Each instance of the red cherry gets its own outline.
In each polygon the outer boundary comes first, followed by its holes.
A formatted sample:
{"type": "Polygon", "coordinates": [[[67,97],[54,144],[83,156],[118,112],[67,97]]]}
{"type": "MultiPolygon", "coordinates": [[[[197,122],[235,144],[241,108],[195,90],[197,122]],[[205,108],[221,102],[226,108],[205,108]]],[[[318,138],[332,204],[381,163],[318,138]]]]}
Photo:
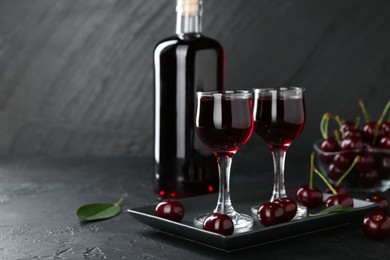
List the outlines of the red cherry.
{"type": "Polygon", "coordinates": [[[352,162],[351,156],[346,154],[347,153],[340,153],[336,154],[333,160],[333,164],[338,168],[342,170],[344,170],[348,169],[352,162]]]}
{"type": "Polygon", "coordinates": [[[183,218],[184,214],[184,208],[182,204],[178,201],[174,200],[166,200],[161,202],[156,206],[155,211],[155,215],[162,218],[168,219],[174,221],[179,221],[183,218]]]}
{"type": "Polygon", "coordinates": [[[337,142],[334,138],[329,137],[329,138],[324,139],[321,143],[320,146],[321,151],[328,152],[335,152],[339,150],[339,146],[337,142]]]}
{"type": "Polygon", "coordinates": [[[340,150],[345,151],[359,151],[363,149],[363,141],[359,138],[355,136],[348,136],[350,137],[343,138],[341,141],[340,146],[340,150]]]}
{"type": "Polygon", "coordinates": [[[382,239],[389,235],[390,235],[390,217],[387,216],[384,212],[380,211],[376,211],[366,214],[363,220],[363,225],[362,227],[364,234],[373,239],[382,239]]]}
{"type": "Polygon", "coordinates": [[[331,196],[325,201],[326,207],[330,207],[336,205],[340,205],[349,206],[353,207],[354,203],[353,204],[353,199],[350,195],[346,194],[339,194],[331,196]]]}
{"type": "Polygon", "coordinates": [[[360,139],[361,137],[362,139],[362,136],[360,132],[358,131],[346,131],[344,134],[344,138],[347,137],[353,136],[360,139]]]}
{"type": "Polygon", "coordinates": [[[385,136],[386,135],[390,135],[390,121],[384,121],[386,122],[382,122],[380,127],[383,131],[385,136]]]}
{"type": "Polygon", "coordinates": [[[378,195],[369,195],[371,196],[367,196],[365,200],[368,201],[372,202],[377,203],[379,204],[379,208],[376,210],[380,211],[387,212],[389,204],[387,200],[383,197],[378,195]]]}
{"type": "Polygon", "coordinates": [[[283,222],[285,217],[285,213],[282,206],[280,204],[271,202],[264,202],[260,207],[258,211],[258,216],[259,220],[264,226],[268,226],[277,224],[283,222]]]}
{"type": "Polygon", "coordinates": [[[381,138],[379,142],[379,147],[383,149],[390,149],[390,136],[385,136],[381,138]]]}
{"type": "Polygon", "coordinates": [[[352,132],[356,132],[357,128],[356,130],[356,123],[351,121],[345,121],[341,124],[340,129],[340,131],[345,134],[348,131],[352,132]]]}
{"type": "MultiPolygon", "coordinates": [[[[374,139],[377,129],[377,122],[374,122],[373,121],[366,123],[363,127],[362,132],[362,136],[364,141],[371,143],[374,139]]],[[[385,133],[383,129],[381,128],[379,128],[379,130],[377,134],[378,137],[382,137],[384,134],[385,133]]]]}
{"type": "Polygon", "coordinates": [[[329,178],[333,181],[338,181],[343,174],[344,172],[345,171],[339,168],[333,163],[329,165],[328,169],[328,173],[327,173],[329,178]]]}
{"type": "Polygon", "coordinates": [[[289,221],[295,217],[297,210],[297,205],[295,201],[289,198],[279,198],[273,201],[273,202],[281,205],[284,211],[284,220],[285,222],[289,221]]]}
{"type": "Polygon", "coordinates": [[[390,156],[383,156],[383,157],[379,159],[378,168],[378,170],[381,174],[380,178],[383,179],[389,179],[390,177],[390,156]]]}
{"type": "Polygon", "coordinates": [[[224,235],[229,235],[233,234],[234,230],[234,225],[231,219],[228,215],[219,213],[212,213],[206,217],[203,223],[203,228],[206,230],[224,235]]]}
{"type": "Polygon", "coordinates": [[[311,190],[310,185],[303,185],[297,190],[296,195],[296,200],[304,205],[309,208],[313,208],[319,206],[322,202],[323,195],[321,191],[317,188],[313,186],[311,190]]]}
{"type": "Polygon", "coordinates": [[[320,145],[320,150],[324,152],[319,154],[319,159],[323,162],[327,164],[331,162],[333,159],[334,155],[332,154],[325,154],[339,151],[339,146],[337,142],[334,138],[327,138],[323,140],[320,145]]]}
{"type": "Polygon", "coordinates": [[[376,129],[376,122],[374,122],[370,121],[372,122],[368,122],[363,126],[362,130],[363,138],[368,142],[372,142],[376,129]]]}
{"type": "Polygon", "coordinates": [[[359,173],[359,180],[362,185],[366,187],[370,187],[375,185],[376,184],[380,181],[380,177],[378,172],[375,170],[370,170],[372,171],[364,172],[359,173]]]}
{"type": "Polygon", "coordinates": [[[365,172],[369,171],[373,168],[375,161],[375,159],[373,155],[371,154],[366,152],[361,155],[359,160],[355,166],[355,168],[354,169],[359,172],[365,172]]]}
{"type": "MultiPolygon", "coordinates": [[[[374,139],[376,130],[376,122],[368,122],[363,126],[362,133],[363,140],[371,144],[374,139]]],[[[377,136],[382,137],[385,133],[385,131],[381,128],[379,128],[378,131],[377,136]]]]}

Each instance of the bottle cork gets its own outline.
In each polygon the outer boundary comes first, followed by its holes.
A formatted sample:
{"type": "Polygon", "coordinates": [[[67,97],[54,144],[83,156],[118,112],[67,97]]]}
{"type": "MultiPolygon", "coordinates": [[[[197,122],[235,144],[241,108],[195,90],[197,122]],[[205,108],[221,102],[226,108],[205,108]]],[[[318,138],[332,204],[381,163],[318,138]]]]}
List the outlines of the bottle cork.
{"type": "Polygon", "coordinates": [[[179,12],[184,16],[194,16],[199,14],[200,8],[201,3],[202,5],[202,0],[177,0],[177,12],[179,12]]]}

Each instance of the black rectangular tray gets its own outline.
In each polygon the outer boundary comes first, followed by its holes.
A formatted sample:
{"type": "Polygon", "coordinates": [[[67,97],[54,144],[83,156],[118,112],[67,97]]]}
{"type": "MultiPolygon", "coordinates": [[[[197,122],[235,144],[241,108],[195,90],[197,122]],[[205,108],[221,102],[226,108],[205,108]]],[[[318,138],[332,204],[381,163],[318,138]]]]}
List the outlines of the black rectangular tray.
{"type": "MultiPolygon", "coordinates": [[[[232,235],[226,236],[196,228],[193,224],[193,219],[200,214],[212,211],[216,205],[217,199],[217,194],[201,196],[180,200],[183,204],[185,209],[185,215],[181,222],[175,222],[155,216],[154,210],[157,204],[129,209],[128,212],[137,220],[156,229],[165,233],[202,244],[211,247],[226,251],[233,251],[303,235],[345,225],[350,223],[378,206],[377,204],[357,199],[354,199],[354,209],[351,211],[327,214],[319,216],[309,217],[275,225],[274,226],[264,227],[251,212],[251,206],[259,204],[256,191],[245,191],[232,195],[232,200],[234,208],[240,213],[244,213],[253,216],[255,220],[255,224],[253,230],[242,233],[235,233],[232,235]]],[[[323,208],[319,208],[311,212],[318,212],[323,208]]],[[[324,194],[324,198],[330,195],[324,194]]]]}

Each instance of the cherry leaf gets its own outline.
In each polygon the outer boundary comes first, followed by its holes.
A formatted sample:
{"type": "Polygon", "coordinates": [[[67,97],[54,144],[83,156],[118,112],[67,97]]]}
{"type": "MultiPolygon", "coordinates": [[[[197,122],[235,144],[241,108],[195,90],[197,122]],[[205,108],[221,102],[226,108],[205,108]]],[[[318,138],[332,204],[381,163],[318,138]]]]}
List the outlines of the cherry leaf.
{"type": "Polygon", "coordinates": [[[119,205],[123,200],[123,198],[122,197],[119,201],[114,204],[108,204],[110,203],[103,204],[99,203],[91,204],[84,205],[79,208],[76,213],[77,216],[80,221],[93,221],[107,219],[111,218],[117,215],[121,212],[121,209],[119,205]]]}
{"type": "Polygon", "coordinates": [[[324,215],[332,213],[343,212],[352,211],[354,208],[350,206],[340,205],[334,205],[319,212],[314,214],[310,214],[308,215],[312,217],[317,216],[324,215]]]}

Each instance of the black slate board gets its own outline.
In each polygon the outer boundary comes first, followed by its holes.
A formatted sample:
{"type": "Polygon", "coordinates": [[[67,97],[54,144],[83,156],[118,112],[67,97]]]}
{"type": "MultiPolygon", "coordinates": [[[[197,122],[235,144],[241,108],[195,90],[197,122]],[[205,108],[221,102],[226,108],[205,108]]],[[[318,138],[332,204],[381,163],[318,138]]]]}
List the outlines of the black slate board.
{"type": "MultiPolygon", "coordinates": [[[[155,216],[154,211],[156,205],[151,205],[129,209],[128,211],[135,219],[156,229],[165,233],[202,244],[207,246],[226,251],[233,251],[268,243],[316,232],[349,224],[366,213],[376,208],[376,204],[358,199],[354,199],[354,210],[346,212],[336,213],[312,217],[308,217],[268,227],[264,227],[256,218],[254,228],[250,231],[239,233],[235,233],[230,236],[226,236],[214,233],[197,228],[193,224],[194,217],[200,214],[213,210],[217,200],[217,195],[214,194],[186,199],[181,200],[185,208],[185,215],[181,222],[175,222],[155,216]]],[[[250,207],[258,203],[257,196],[257,192],[255,190],[237,193],[234,198],[233,204],[238,212],[251,215],[250,207]]],[[[317,213],[321,208],[315,210],[317,213]]],[[[330,195],[324,195],[325,198],[330,195]]]]}

